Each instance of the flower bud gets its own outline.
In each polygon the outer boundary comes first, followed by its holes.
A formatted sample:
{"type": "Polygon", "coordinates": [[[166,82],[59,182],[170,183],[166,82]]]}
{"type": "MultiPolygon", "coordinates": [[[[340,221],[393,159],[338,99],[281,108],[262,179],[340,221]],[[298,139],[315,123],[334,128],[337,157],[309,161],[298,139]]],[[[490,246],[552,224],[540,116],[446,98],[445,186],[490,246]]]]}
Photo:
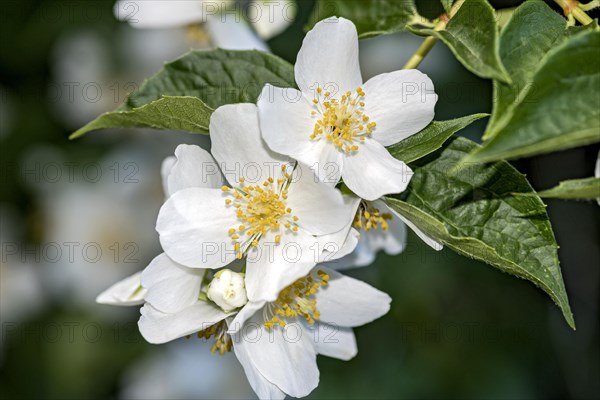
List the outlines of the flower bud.
{"type": "Polygon", "coordinates": [[[220,307],[226,312],[228,312],[245,305],[248,301],[245,286],[244,274],[234,272],[228,269],[224,269],[216,273],[208,288],[207,294],[208,298],[220,307]]]}

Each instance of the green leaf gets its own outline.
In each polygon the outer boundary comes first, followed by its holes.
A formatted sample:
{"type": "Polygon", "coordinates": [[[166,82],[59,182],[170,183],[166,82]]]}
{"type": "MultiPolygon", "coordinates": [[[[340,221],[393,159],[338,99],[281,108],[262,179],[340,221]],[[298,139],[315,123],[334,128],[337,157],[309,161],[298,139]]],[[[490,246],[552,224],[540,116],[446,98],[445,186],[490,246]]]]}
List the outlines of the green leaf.
{"type": "Polygon", "coordinates": [[[518,100],[531,84],[531,80],[541,61],[549,50],[558,42],[563,39],[567,21],[542,1],[528,1],[516,9],[509,21],[502,31],[500,38],[500,57],[510,76],[512,81],[511,85],[494,80],[494,100],[493,113],[483,138],[489,140],[491,134],[499,120],[506,116],[510,106],[518,100]]]}
{"type": "Polygon", "coordinates": [[[195,133],[208,133],[209,120],[213,110],[196,97],[164,97],[145,105],[126,111],[115,111],[102,114],[94,120],[72,134],[68,139],[75,139],[91,131],[108,128],[152,128],[185,131],[195,133]]]}
{"type": "Polygon", "coordinates": [[[600,97],[597,92],[600,85],[600,32],[586,31],[574,36],[570,36],[550,51],[533,77],[531,83],[511,106],[507,108],[485,136],[490,138],[483,146],[468,157],[467,161],[481,162],[529,156],[588,144],[600,141],[600,97]]]}
{"type": "Polygon", "coordinates": [[[418,16],[416,8],[413,0],[318,0],[309,21],[309,27],[311,28],[318,22],[322,20],[333,16],[342,17],[351,20],[356,26],[360,38],[364,38],[403,31],[406,25],[418,16]]]}
{"type": "Polygon", "coordinates": [[[437,37],[447,45],[457,58],[468,70],[481,77],[510,82],[510,78],[504,68],[499,55],[498,34],[495,11],[486,0],[465,0],[456,13],[450,20],[444,30],[410,28],[411,32],[421,35],[425,34],[437,37]]]}
{"type": "Polygon", "coordinates": [[[567,180],[560,182],[559,185],[551,189],[541,191],[537,193],[540,197],[562,199],[575,199],[588,200],[600,198],[600,178],[590,177],[591,178],[567,180]]]}
{"type": "Polygon", "coordinates": [[[132,93],[124,104],[115,111],[103,114],[71,135],[71,140],[91,131],[106,128],[151,127],[149,128],[180,130],[195,133],[207,133],[209,121],[213,109],[225,104],[245,102],[255,102],[263,87],[267,83],[284,87],[295,87],[295,82],[293,66],[287,62],[273,55],[257,51],[239,51],[216,49],[207,51],[193,51],[174,61],[166,64],[163,70],[145,81],[136,92],[132,93]]]}
{"type": "Polygon", "coordinates": [[[598,24],[598,20],[597,18],[587,25],[582,25],[572,26],[568,27],[566,31],[566,35],[573,35],[586,31],[599,31],[600,29],[600,28],[598,24]]]}
{"type": "Polygon", "coordinates": [[[407,190],[406,201],[391,197],[385,198],[389,205],[429,235],[460,254],[483,261],[501,270],[530,281],[548,293],[561,309],[566,320],[571,327],[575,326],[561,274],[557,252],[557,246],[543,202],[535,193],[523,175],[506,162],[464,165],[454,174],[448,173],[459,165],[464,156],[479,146],[468,139],[458,137],[446,143],[443,150],[418,161],[414,166],[414,174],[407,190]],[[519,196],[512,193],[530,193],[532,196],[519,196]]]}
{"type": "Polygon", "coordinates": [[[139,107],[165,96],[195,96],[211,107],[216,108],[225,104],[248,102],[255,103],[258,96],[266,83],[282,87],[296,87],[293,66],[287,62],[273,55],[255,50],[249,51],[240,51],[217,49],[205,51],[193,51],[174,61],[166,64],[160,72],[145,81],[136,92],[130,96],[124,108],[129,109],[139,107]]]}
{"type": "Polygon", "coordinates": [[[477,120],[489,116],[482,113],[445,121],[433,121],[426,127],[418,133],[405,139],[398,143],[389,147],[388,150],[392,156],[407,163],[409,163],[421,158],[439,149],[447,139],[448,139],[455,133],[477,120]]]}

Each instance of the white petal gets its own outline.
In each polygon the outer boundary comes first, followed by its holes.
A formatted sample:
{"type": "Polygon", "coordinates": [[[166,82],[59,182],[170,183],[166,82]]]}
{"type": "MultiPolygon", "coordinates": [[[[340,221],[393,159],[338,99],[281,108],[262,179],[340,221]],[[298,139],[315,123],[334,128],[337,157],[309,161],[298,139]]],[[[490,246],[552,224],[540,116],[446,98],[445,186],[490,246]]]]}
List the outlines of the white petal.
{"type": "Polygon", "coordinates": [[[244,369],[248,380],[252,388],[260,399],[284,399],[287,395],[282,391],[279,388],[264,377],[255,366],[251,356],[248,351],[248,349],[251,344],[245,345],[236,345],[235,342],[233,348],[237,358],[244,369]]]}
{"type": "Polygon", "coordinates": [[[346,361],[352,359],[358,352],[356,339],[352,328],[340,327],[318,322],[311,327],[313,331],[313,337],[317,353],[326,356],[335,358],[346,361]]]}
{"type": "Polygon", "coordinates": [[[205,329],[226,318],[228,315],[218,308],[207,302],[200,301],[176,313],[164,313],[155,309],[149,304],[145,304],[141,309],[141,316],[138,325],[141,334],[149,343],[158,344],[164,343],[205,329]]]}
{"type": "Polygon", "coordinates": [[[163,160],[161,167],[161,174],[163,191],[165,195],[165,197],[169,197],[171,193],[169,192],[168,181],[168,177],[171,171],[177,160],[175,156],[169,156],[163,160]]]}
{"type": "Polygon", "coordinates": [[[413,230],[413,232],[427,244],[435,250],[439,251],[443,249],[443,245],[429,236],[409,220],[391,208],[388,207],[391,212],[397,217],[404,222],[407,226],[413,230]]]}
{"type": "Polygon", "coordinates": [[[266,303],[265,301],[255,302],[250,301],[241,309],[238,312],[229,323],[229,329],[233,332],[238,332],[243,326],[247,320],[248,320],[256,313],[260,310],[262,310],[266,303]]]}
{"type": "Polygon", "coordinates": [[[319,238],[321,242],[323,251],[320,255],[318,260],[320,263],[329,262],[334,265],[337,259],[343,258],[352,252],[358,244],[360,233],[352,227],[353,218],[356,212],[361,199],[355,196],[346,196],[343,195],[345,207],[349,209],[350,211],[351,218],[348,219],[345,227],[339,231],[332,234],[320,236],[319,238]]]}
{"type": "Polygon", "coordinates": [[[206,25],[207,30],[210,35],[214,45],[220,48],[232,50],[258,50],[267,52],[271,51],[264,41],[257,36],[249,25],[241,18],[237,15],[226,12],[220,15],[216,15],[206,19],[206,25]]]}
{"type": "Polygon", "coordinates": [[[366,244],[365,233],[364,231],[361,235],[356,246],[353,252],[339,259],[328,262],[324,265],[327,267],[338,271],[348,269],[367,266],[372,264],[375,260],[376,256],[376,252],[371,247],[366,244]]]}
{"type": "Polygon", "coordinates": [[[387,194],[402,193],[408,185],[413,174],[410,168],[403,162],[392,157],[387,150],[379,143],[371,139],[368,139],[361,143],[359,150],[352,154],[346,156],[344,163],[344,170],[342,175],[344,182],[355,194],[364,199],[371,201],[375,200],[387,194]]]}
{"type": "Polygon", "coordinates": [[[177,0],[129,1],[131,0],[118,0],[114,7],[114,13],[116,18],[122,21],[127,21],[132,27],[144,29],[166,28],[183,26],[189,24],[203,21],[203,10],[201,1],[177,0]]]}
{"type": "Polygon", "coordinates": [[[319,258],[319,263],[327,263],[330,268],[337,269],[335,266],[338,260],[343,259],[354,252],[359,242],[360,234],[356,229],[352,228],[348,230],[339,231],[345,233],[346,237],[339,242],[340,236],[328,235],[319,237],[321,240],[323,251],[319,258]]]}
{"type": "Polygon", "coordinates": [[[298,164],[293,176],[293,180],[289,187],[286,205],[292,209],[292,215],[299,217],[298,225],[313,235],[324,235],[338,232],[350,223],[354,216],[354,209],[345,203],[341,192],[333,187],[320,182],[309,168],[298,164]]]}
{"type": "Polygon", "coordinates": [[[219,164],[227,180],[238,187],[240,178],[244,176],[246,184],[261,184],[270,177],[276,179],[281,176],[281,167],[289,165],[289,159],[270,150],[262,139],[258,121],[257,109],[255,105],[243,103],[221,106],[212,114],[210,122],[210,134],[212,145],[211,152],[219,164]]]}
{"type": "Polygon", "coordinates": [[[220,189],[188,188],[179,191],[171,196],[162,207],[159,213],[156,229],[159,234],[162,247],[167,255],[178,263],[188,267],[199,268],[218,268],[228,264],[235,259],[235,252],[232,241],[228,234],[230,228],[237,225],[237,218],[232,208],[225,206],[225,195],[220,189]]]}
{"type": "Polygon", "coordinates": [[[319,380],[319,372],[316,361],[316,353],[310,332],[301,323],[292,323],[287,325],[285,329],[278,327],[269,330],[264,327],[264,320],[261,315],[256,314],[253,318],[246,323],[240,334],[232,336],[236,350],[245,352],[248,361],[269,381],[274,384],[287,394],[294,397],[304,397],[317,387],[319,380]]]}
{"type": "Polygon", "coordinates": [[[372,321],[380,317],[389,311],[391,299],[386,293],[382,292],[363,282],[343,275],[331,269],[321,266],[317,267],[330,275],[329,285],[320,288],[316,296],[317,308],[320,312],[320,321],[336,326],[345,327],[354,327],[363,325],[372,321]]]}
{"type": "Polygon", "coordinates": [[[266,84],[263,89],[257,103],[261,132],[264,140],[273,151],[299,159],[299,156],[311,150],[314,143],[310,138],[315,125],[315,120],[311,114],[313,109],[309,101],[300,91],[290,88],[281,88],[266,84]]]}
{"type": "Polygon", "coordinates": [[[220,188],[223,184],[223,178],[217,164],[208,152],[198,146],[182,144],[175,149],[176,161],[173,165],[167,178],[169,195],[183,189],[192,187],[211,188],[220,188]]]}
{"type": "Polygon", "coordinates": [[[300,155],[297,159],[302,163],[310,167],[311,169],[321,182],[335,187],[339,182],[342,175],[344,164],[344,156],[341,151],[325,139],[320,138],[312,145],[311,150],[300,155]]]}
{"type": "Polygon", "coordinates": [[[146,293],[145,289],[141,287],[140,277],[142,272],[140,271],[114,284],[96,297],[96,303],[119,306],[125,306],[140,305],[144,303],[144,297],[146,293]]]}
{"type": "Polygon", "coordinates": [[[190,268],[181,265],[171,260],[167,255],[163,253],[155,258],[142,273],[141,283],[148,291],[145,300],[158,310],[167,313],[174,313],[192,305],[197,302],[202,280],[206,272],[204,269],[190,268]]]}
{"type": "Polygon", "coordinates": [[[319,86],[329,91],[334,95],[338,93],[344,93],[349,90],[353,91],[362,84],[362,80],[359,63],[358,46],[358,38],[356,28],[352,22],[343,18],[329,18],[316,24],[312,30],[308,32],[304,39],[302,46],[297,56],[295,67],[295,74],[296,82],[301,90],[305,93],[312,93],[319,86]]]}
{"type": "Polygon", "coordinates": [[[385,146],[394,144],[418,132],[424,128],[434,119],[434,109],[437,99],[431,79],[426,75],[417,70],[401,70],[395,72],[378,75],[366,82],[363,86],[365,93],[365,102],[364,113],[377,124],[372,137],[385,146]]]}
{"type": "Polygon", "coordinates": [[[318,259],[320,243],[318,239],[300,229],[297,233],[288,232],[281,234],[281,242],[276,246],[274,242],[274,233],[269,233],[259,241],[259,245],[248,253],[247,261],[246,282],[248,299],[255,302],[276,300],[280,291],[301,277],[306,276],[315,265],[318,259]]]}

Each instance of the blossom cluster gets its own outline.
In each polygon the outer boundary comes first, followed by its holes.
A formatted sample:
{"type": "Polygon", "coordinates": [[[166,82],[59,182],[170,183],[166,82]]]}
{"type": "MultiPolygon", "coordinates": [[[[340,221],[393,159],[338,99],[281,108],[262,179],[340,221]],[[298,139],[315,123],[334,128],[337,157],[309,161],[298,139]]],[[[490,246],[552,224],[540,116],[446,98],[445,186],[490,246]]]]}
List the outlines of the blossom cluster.
{"type": "Polygon", "coordinates": [[[256,104],[231,104],[215,109],[210,122],[211,153],[197,146],[182,145],[161,165],[166,200],[159,213],[156,226],[163,251],[144,270],[110,287],[96,299],[100,303],[118,305],[141,305],[140,332],[148,342],[157,344],[192,335],[215,341],[211,350],[220,354],[233,351],[244,368],[250,384],[260,398],[306,397],[318,385],[319,373],[315,357],[320,354],[348,361],[358,353],[352,329],[378,319],[390,309],[390,296],[365,283],[339,273],[341,269],[371,264],[378,250],[397,255],[405,248],[407,226],[437,251],[442,246],[386,205],[384,196],[404,192],[413,173],[405,163],[392,157],[386,148],[418,132],[432,121],[437,98],[430,78],[414,69],[381,74],[363,83],[359,65],[357,32],[353,23],[340,17],[319,22],[306,36],[294,67],[298,90],[266,85],[256,104]]]}

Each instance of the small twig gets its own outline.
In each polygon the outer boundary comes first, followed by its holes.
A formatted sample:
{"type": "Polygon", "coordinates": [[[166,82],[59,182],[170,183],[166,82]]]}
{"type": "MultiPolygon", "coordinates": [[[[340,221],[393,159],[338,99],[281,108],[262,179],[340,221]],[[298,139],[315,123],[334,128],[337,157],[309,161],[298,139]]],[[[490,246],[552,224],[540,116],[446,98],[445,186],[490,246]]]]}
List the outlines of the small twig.
{"type": "MultiPolygon", "coordinates": [[[[438,39],[434,36],[429,36],[424,41],[404,65],[402,69],[413,69],[418,66],[433,47],[438,39]]],[[[463,4],[465,0],[458,0],[453,5],[449,13],[447,14],[442,14],[439,18],[433,30],[439,31],[444,29],[450,20],[456,13],[463,4]]]]}
{"type": "Polygon", "coordinates": [[[583,25],[587,25],[593,22],[593,19],[587,15],[585,11],[580,6],[579,1],[575,0],[554,0],[563,10],[564,15],[568,17],[571,15],[579,22],[583,25]]]}

